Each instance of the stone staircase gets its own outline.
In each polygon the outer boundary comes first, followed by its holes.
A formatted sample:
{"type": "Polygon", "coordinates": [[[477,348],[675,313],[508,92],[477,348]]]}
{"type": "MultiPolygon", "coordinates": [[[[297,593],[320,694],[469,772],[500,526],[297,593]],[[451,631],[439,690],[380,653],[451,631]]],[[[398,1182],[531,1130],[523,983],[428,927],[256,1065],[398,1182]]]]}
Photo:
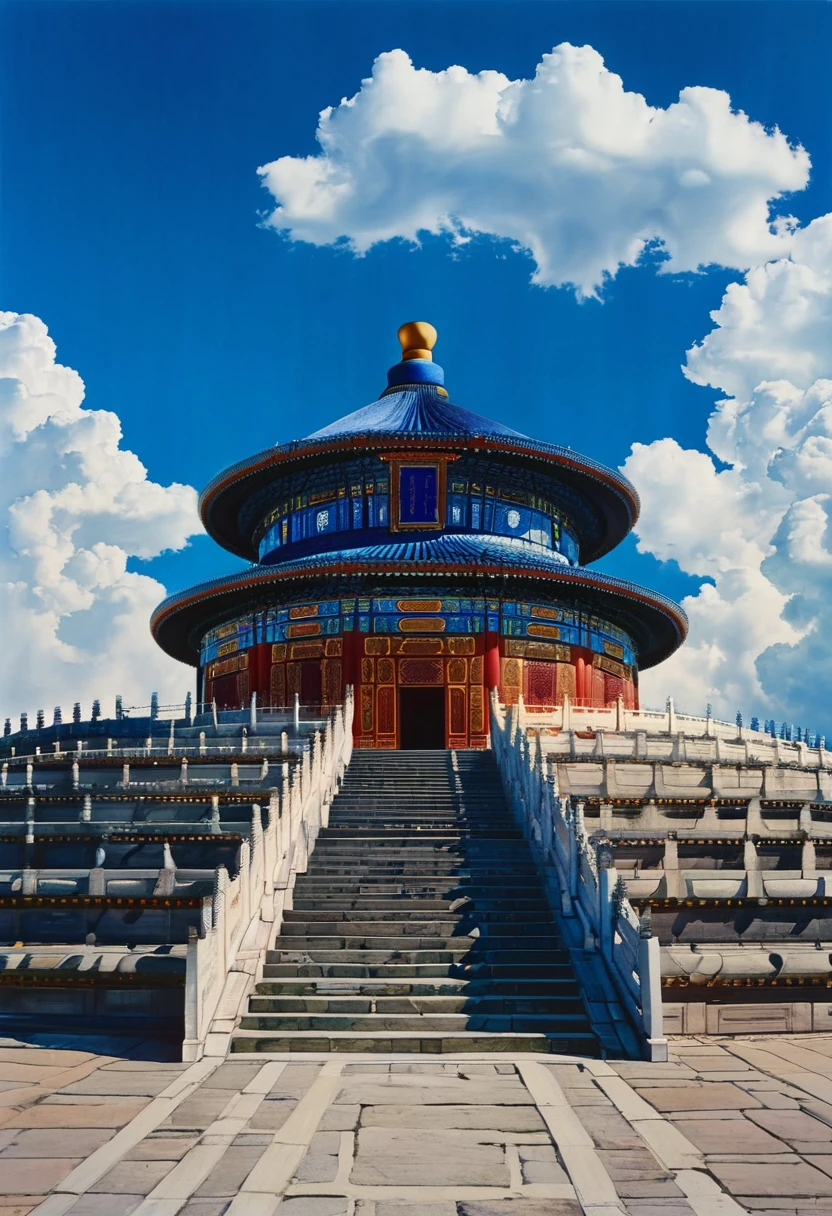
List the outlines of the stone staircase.
{"type": "Polygon", "coordinates": [[[599,1053],[567,951],[563,946],[526,842],[512,819],[493,754],[487,751],[390,751],[356,751],[305,874],[298,876],[292,905],[232,1042],[233,1052],[337,1051],[392,1052],[514,1051],[599,1053]]]}

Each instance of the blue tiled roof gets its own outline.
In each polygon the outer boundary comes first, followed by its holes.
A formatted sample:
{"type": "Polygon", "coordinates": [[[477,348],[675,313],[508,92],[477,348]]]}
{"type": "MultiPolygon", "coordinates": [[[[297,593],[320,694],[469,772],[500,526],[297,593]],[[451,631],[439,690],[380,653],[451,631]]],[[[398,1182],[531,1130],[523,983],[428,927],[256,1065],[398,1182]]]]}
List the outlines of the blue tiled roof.
{"type": "Polygon", "coordinates": [[[671,599],[624,580],[592,570],[560,563],[554,553],[533,543],[509,537],[444,534],[428,541],[397,540],[391,543],[313,555],[279,564],[253,567],[240,573],[205,582],[168,597],[156,610],[150,623],[157,640],[169,654],[186,662],[195,662],[186,636],[211,609],[210,602],[220,598],[226,605],[250,595],[253,590],[283,578],[314,578],[317,572],[335,574],[345,567],[372,572],[374,568],[411,567],[403,572],[428,578],[442,573],[443,568],[463,567],[473,575],[485,567],[517,576],[552,575],[566,587],[585,588],[605,600],[612,598],[631,604],[627,611],[640,621],[646,633],[639,666],[651,666],[674,651],[686,633],[686,615],[671,599]]]}
{"type": "Polygon", "coordinates": [[[526,438],[522,434],[488,418],[455,405],[437,393],[434,387],[413,385],[384,395],[378,400],[336,421],[306,437],[313,440],[334,438],[360,433],[365,434],[392,433],[501,435],[518,438],[526,438]]]}

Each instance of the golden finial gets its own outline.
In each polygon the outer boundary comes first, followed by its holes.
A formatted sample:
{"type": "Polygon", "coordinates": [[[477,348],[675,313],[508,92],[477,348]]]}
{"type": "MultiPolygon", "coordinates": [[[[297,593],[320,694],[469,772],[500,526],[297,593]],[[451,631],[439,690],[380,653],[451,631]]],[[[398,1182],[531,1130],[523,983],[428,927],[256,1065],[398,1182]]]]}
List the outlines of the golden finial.
{"type": "Polygon", "coordinates": [[[423,321],[411,321],[400,326],[398,330],[398,336],[402,349],[402,361],[417,359],[432,360],[431,352],[437,340],[437,331],[430,323],[423,321]]]}

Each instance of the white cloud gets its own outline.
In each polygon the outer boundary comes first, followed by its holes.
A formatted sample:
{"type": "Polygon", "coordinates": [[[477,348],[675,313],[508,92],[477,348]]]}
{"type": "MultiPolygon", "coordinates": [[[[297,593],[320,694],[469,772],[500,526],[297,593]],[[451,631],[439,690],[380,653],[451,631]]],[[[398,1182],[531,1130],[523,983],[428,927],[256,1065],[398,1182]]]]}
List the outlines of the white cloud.
{"type": "Polygon", "coordinates": [[[181,701],[193,681],[191,671],[166,657],[149,636],[149,615],[166,591],[155,579],[125,570],[129,557],[150,558],[167,549],[181,549],[199,528],[195,489],[178,483],[165,487],[152,482],[135,454],[121,448],[121,425],[115,413],[83,408],[84,384],[76,372],[55,362],[55,347],[43,322],[33,315],[0,312],[0,617],[3,623],[3,656],[0,674],[0,712],[4,717],[44,707],[49,722],[56,703],[67,712],[78,699],[88,715],[93,697],[101,698],[103,712],[112,712],[113,697],[121,692],[127,704],[147,704],[151,690],[158,690],[162,701],[181,701]]]}
{"type": "Polygon", "coordinates": [[[416,242],[420,232],[447,233],[456,241],[478,233],[505,240],[530,253],[535,263],[534,281],[544,286],[572,284],[582,296],[595,294],[620,266],[636,264],[647,246],[660,245],[669,271],[692,271],[712,263],[743,269],[783,255],[789,249],[791,222],[771,215],[770,202],[806,185],[810,162],[804,150],[733,109],[727,92],[703,87],[685,88],[667,109],[650,106],[642,95],[628,91],[592,47],[562,44],[540,60],[534,79],[512,81],[496,70],[472,74],[457,65],[438,72],[415,68],[403,50],[381,54],[357,94],[321,112],[317,133],[321,154],[307,157],[284,156],[258,170],[278,205],[267,222],[294,240],[326,245],[344,241],[357,254],[393,237],[416,242]]]}
{"type": "Polygon", "coordinates": [[[711,315],[717,326],[688,355],[686,374],[696,383],[721,389],[731,395],[717,403],[708,423],[708,446],[727,467],[719,471],[711,455],[682,449],[672,439],[634,447],[624,467],[641,491],[645,506],[638,527],[639,547],[663,559],[674,557],[685,572],[714,579],[684,603],[691,617],[691,640],[676,656],[644,678],[645,699],[655,701],[670,691],[696,712],[708,701],[731,717],[737,708],[832,731],[832,529],[832,349],[828,337],[832,320],[832,214],[793,234],[791,256],[755,268],[725,292],[721,307],[711,315]]]}

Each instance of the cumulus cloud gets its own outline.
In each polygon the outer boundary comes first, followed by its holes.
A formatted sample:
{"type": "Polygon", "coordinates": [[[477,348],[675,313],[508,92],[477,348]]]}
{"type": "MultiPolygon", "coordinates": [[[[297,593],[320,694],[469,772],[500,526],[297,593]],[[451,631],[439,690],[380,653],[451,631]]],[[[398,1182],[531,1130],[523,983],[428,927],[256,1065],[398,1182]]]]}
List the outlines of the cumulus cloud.
{"type": "Polygon", "coordinates": [[[147,704],[150,692],[157,689],[162,700],[181,701],[193,681],[189,670],[165,657],[149,636],[149,615],[166,591],[154,578],[126,571],[129,557],[150,558],[166,550],[183,548],[189,536],[199,531],[195,489],[178,483],[165,487],[148,480],[147,471],[133,452],[123,449],[120,421],[112,412],[83,408],[84,384],[76,372],[57,363],[55,346],[43,322],[33,315],[0,312],[0,605],[3,626],[0,710],[3,716],[81,701],[87,714],[93,697],[101,698],[103,711],[120,692],[128,704],[147,704]]]}
{"type": "Polygon", "coordinates": [[[638,531],[640,548],[662,559],[674,558],[684,571],[712,579],[684,603],[691,617],[691,641],[668,663],[645,676],[644,687],[648,700],[672,691],[694,711],[710,700],[725,715],[740,707],[824,729],[830,726],[829,688],[832,684],[832,348],[828,337],[832,320],[832,215],[826,215],[793,234],[790,258],[769,261],[726,289],[720,308],[711,315],[716,327],[688,353],[686,374],[693,382],[725,391],[709,419],[707,440],[712,455],[683,449],[671,439],[634,447],[624,467],[642,492],[644,508],[638,531]]]}
{"type": "Polygon", "coordinates": [[[788,253],[792,222],[771,212],[771,203],[807,184],[810,159],[778,130],[770,131],[732,108],[729,94],[712,88],[686,87],[667,109],[651,106],[641,94],[627,91],[594,48],[563,43],[541,59],[533,79],[510,80],[497,70],[472,74],[457,65],[438,72],[416,68],[402,49],[380,55],[356,95],[322,111],[317,131],[320,154],[306,157],[284,156],[258,169],[277,205],[266,222],[294,240],[320,245],[344,243],[358,255],[393,237],[417,243],[420,233],[443,233],[459,243],[477,234],[504,240],[532,256],[535,282],[545,286],[571,284],[580,295],[594,295],[621,266],[635,265],[648,247],[658,247],[669,272],[694,271],[709,264],[745,269],[788,253]]]}

